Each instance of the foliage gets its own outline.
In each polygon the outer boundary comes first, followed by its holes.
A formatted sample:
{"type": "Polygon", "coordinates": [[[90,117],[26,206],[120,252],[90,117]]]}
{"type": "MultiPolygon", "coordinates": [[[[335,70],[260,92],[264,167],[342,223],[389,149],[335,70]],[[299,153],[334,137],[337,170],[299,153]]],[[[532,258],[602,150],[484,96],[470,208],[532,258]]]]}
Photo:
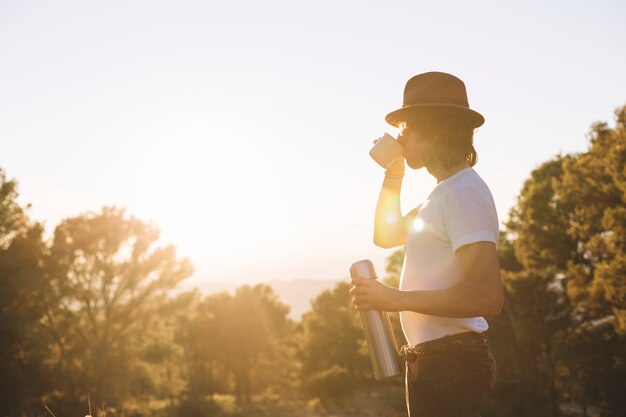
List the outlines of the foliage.
{"type": "Polygon", "coordinates": [[[352,308],[348,295],[350,285],[345,282],[340,282],[331,290],[324,291],[311,302],[311,310],[302,317],[301,334],[298,357],[302,363],[302,378],[305,384],[309,384],[311,378],[317,378],[325,372],[334,367],[341,367],[346,371],[353,383],[347,386],[355,387],[358,380],[366,377],[371,373],[369,361],[365,348],[363,331],[358,313],[352,308]]]}
{"type": "Polygon", "coordinates": [[[334,365],[327,369],[314,373],[307,380],[305,387],[310,393],[316,397],[327,400],[331,399],[335,400],[343,398],[352,392],[354,385],[354,379],[346,369],[338,365],[334,365]]]}
{"type": "Polygon", "coordinates": [[[404,245],[402,248],[395,251],[387,258],[386,269],[387,277],[392,280],[399,281],[402,269],[406,248],[404,245]]]}
{"type": "Polygon", "coordinates": [[[233,390],[239,403],[244,402],[249,403],[253,393],[259,392],[267,382],[277,384],[283,375],[281,371],[287,371],[289,366],[276,367],[276,364],[289,364],[287,342],[293,325],[287,317],[290,308],[280,302],[269,286],[265,285],[248,286],[244,285],[236,290],[235,294],[222,293],[208,297],[200,303],[193,317],[188,320],[183,338],[189,368],[189,393],[192,397],[233,390]],[[226,381],[232,381],[232,387],[226,381]]]}
{"type": "Polygon", "coordinates": [[[567,402],[598,406],[616,415],[626,407],[622,393],[625,379],[624,354],[625,312],[624,285],[626,250],[623,237],[626,232],[626,177],[624,169],[626,158],[626,107],[616,110],[616,126],[612,130],[605,122],[592,125],[589,151],[571,155],[559,155],[536,168],[524,184],[516,206],[511,210],[506,232],[503,236],[500,258],[505,271],[503,275],[507,292],[506,317],[499,325],[515,337],[506,347],[498,346],[501,355],[509,360],[503,370],[500,384],[510,386],[512,409],[519,413],[542,412],[547,415],[559,415],[560,403],[567,402]]]}
{"type": "Polygon", "coordinates": [[[596,319],[610,315],[614,317],[616,330],[622,334],[626,334],[626,294],[624,290],[623,279],[626,273],[626,106],[616,112],[616,125],[613,130],[605,123],[595,123],[590,133],[590,149],[564,164],[564,174],[561,180],[557,182],[556,193],[573,208],[569,214],[567,235],[576,240],[576,255],[568,260],[568,293],[581,312],[587,315],[586,319],[596,319]]]}
{"type": "Polygon", "coordinates": [[[43,394],[48,383],[47,373],[43,363],[45,348],[38,339],[35,330],[43,314],[40,300],[32,295],[47,285],[43,277],[41,261],[46,250],[43,240],[43,229],[41,225],[33,222],[27,217],[26,209],[18,204],[17,183],[13,180],[8,180],[4,171],[0,169],[0,341],[0,404],[0,415],[10,415],[14,412],[34,409],[39,406],[33,399],[43,394]]]}
{"type": "Polygon", "coordinates": [[[100,214],[89,213],[65,220],[56,228],[46,265],[46,277],[51,289],[40,296],[45,312],[41,334],[50,344],[52,348],[48,361],[54,368],[57,378],[54,384],[62,390],[68,404],[87,393],[118,406],[127,398],[149,396],[155,388],[149,361],[142,361],[140,355],[147,341],[153,338],[157,314],[169,291],[192,272],[189,261],[177,259],[173,246],[154,247],[158,236],[156,228],[126,215],[122,209],[104,208],[100,214]]]}
{"type": "Polygon", "coordinates": [[[183,399],[178,407],[177,414],[180,417],[210,417],[219,415],[219,408],[212,399],[198,398],[183,399]]]}

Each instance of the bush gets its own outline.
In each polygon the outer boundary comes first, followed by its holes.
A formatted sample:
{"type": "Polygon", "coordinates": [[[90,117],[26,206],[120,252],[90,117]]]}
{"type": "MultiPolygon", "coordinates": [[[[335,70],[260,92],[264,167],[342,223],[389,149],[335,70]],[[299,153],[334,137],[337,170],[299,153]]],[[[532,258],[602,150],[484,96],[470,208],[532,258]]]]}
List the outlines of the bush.
{"type": "Polygon", "coordinates": [[[218,416],[220,413],[219,406],[211,399],[193,398],[195,399],[186,399],[181,401],[178,410],[178,417],[211,417],[218,416]]]}
{"type": "Polygon", "coordinates": [[[323,400],[328,399],[336,400],[344,397],[353,392],[356,387],[356,381],[345,368],[334,364],[330,369],[313,374],[305,383],[305,389],[311,394],[318,397],[323,400]]]}

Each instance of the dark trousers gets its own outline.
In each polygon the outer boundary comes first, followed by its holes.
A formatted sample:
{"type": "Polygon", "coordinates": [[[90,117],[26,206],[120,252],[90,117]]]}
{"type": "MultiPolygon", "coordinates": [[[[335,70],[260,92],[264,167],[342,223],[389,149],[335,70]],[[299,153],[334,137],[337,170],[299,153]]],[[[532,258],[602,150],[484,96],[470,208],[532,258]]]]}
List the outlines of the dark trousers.
{"type": "Polygon", "coordinates": [[[406,381],[405,392],[409,417],[478,417],[495,382],[496,366],[487,338],[483,335],[469,332],[438,339],[413,346],[402,346],[402,355],[406,362],[406,381]]]}

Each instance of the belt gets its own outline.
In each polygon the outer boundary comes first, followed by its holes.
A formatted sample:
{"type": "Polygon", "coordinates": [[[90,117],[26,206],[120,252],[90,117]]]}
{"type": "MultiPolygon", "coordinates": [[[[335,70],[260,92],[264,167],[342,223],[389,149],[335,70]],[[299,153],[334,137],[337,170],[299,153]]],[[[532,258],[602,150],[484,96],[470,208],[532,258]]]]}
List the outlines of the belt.
{"type": "Polygon", "coordinates": [[[455,351],[463,348],[469,345],[488,345],[488,341],[484,333],[468,332],[457,334],[421,343],[413,346],[405,345],[400,348],[400,356],[408,363],[413,362],[416,358],[431,354],[455,351]]]}

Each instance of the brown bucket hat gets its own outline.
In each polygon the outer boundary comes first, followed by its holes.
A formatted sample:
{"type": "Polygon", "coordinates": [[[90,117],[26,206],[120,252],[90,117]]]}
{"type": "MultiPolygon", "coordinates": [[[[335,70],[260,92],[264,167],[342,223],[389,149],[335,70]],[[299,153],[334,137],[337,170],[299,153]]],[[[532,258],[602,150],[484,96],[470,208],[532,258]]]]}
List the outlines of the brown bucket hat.
{"type": "Polygon", "coordinates": [[[474,127],[480,127],[485,120],[481,114],[469,108],[465,84],[458,78],[450,74],[441,72],[428,72],[412,77],[405,86],[402,107],[388,114],[384,119],[390,124],[397,127],[411,115],[425,109],[437,109],[468,118],[473,121],[474,127]]]}

